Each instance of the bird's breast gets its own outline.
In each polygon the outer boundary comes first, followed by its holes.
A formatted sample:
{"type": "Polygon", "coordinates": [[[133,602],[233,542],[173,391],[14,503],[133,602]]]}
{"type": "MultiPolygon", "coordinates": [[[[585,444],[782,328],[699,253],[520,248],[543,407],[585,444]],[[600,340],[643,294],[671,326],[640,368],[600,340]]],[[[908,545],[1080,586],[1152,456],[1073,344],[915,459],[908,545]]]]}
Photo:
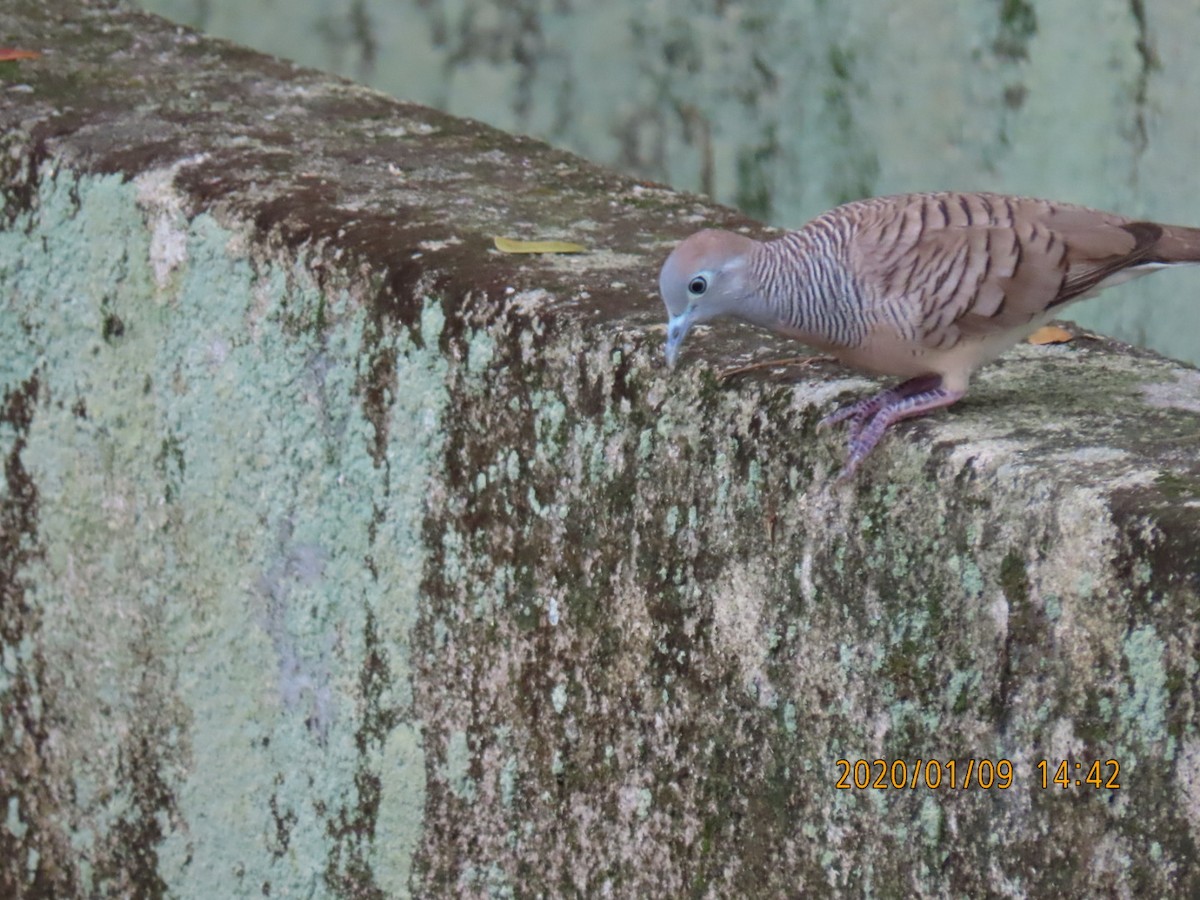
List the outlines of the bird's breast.
{"type": "Polygon", "coordinates": [[[979,335],[959,332],[955,328],[949,335],[950,339],[937,347],[900,336],[891,328],[874,328],[859,346],[827,349],[830,353],[849,366],[876,374],[904,378],[911,378],[935,373],[942,377],[944,386],[956,390],[965,390],[974,371],[997,358],[1042,325],[1050,316],[1040,316],[1021,328],[979,335]]]}

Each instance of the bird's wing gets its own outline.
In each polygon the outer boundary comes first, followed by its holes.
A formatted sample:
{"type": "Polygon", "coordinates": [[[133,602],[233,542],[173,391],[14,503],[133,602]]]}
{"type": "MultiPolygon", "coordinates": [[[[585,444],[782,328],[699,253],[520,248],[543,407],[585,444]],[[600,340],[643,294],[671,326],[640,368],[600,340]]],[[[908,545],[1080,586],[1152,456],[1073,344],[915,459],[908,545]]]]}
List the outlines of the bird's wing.
{"type": "Polygon", "coordinates": [[[851,244],[851,265],[865,295],[872,297],[877,313],[909,329],[908,337],[932,349],[953,345],[964,335],[984,335],[1021,328],[1051,308],[1103,288],[1108,280],[1137,264],[1149,262],[1162,227],[1074,206],[980,194],[947,194],[896,198],[890,209],[885,205],[868,208],[851,244]]]}

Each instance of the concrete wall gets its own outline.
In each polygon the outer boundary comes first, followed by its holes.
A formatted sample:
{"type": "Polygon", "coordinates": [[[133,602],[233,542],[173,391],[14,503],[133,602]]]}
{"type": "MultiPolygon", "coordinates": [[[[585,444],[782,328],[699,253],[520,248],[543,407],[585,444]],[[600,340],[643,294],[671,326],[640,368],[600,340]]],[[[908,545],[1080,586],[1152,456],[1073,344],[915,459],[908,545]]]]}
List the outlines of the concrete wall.
{"type": "Polygon", "coordinates": [[[842,436],[818,436],[813,425],[835,398],[872,385],[833,366],[718,382],[713,368],[783,348],[736,328],[697,335],[681,373],[667,377],[654,275],[665,248],[701,223],[744,224],[727,211],[619,177],[537,143],[415,106],[109,5],[29,1],[0,9],[0,34],[43,58],[0,67],[0,459],[0,895],[229,897],[983,895],[1191,895],[1200,890],[1200,633],[1198,388],[1195,370],[1093,341],[1019,350],[983,373],[969,401],[936,419],[896,429],[851,485],[834,486],[842,436]],[[839,759],[944,762],[942,788],[839,789],[839,759]],[[494,235],[579,239],[592,250],[575,257],[510,257],[490,249],[494,235]],[[1101,767],[1121,787],[1040,787],[1062,759],[1101,767]],[[1011,761],[1011,783],[963,787],[968,760],[1011,761]]]}
{"type": "MultiPolygon", "coordinates": [[[[710,195],[776,225],[794,227],[833,204],[863,196],[926,189],[986,189],[1066,200],[1181,224],[1200,224],[1200,91],[1200,55],[1194,52],[1200,9],[1192,0],[841,0],[754,0],[735,3],[683,0],[654,3],[545,0],[429,0],[425,2],[292,0],[142,0],[145,8],[252,46],[365,81],[384,91],[545,139],[623,171],[710,195]]],[[[1178,358],[1200,363],[1195,295],[1184,275],[1147,281],[1070,311],[1082,324],[1178,358]]]]}

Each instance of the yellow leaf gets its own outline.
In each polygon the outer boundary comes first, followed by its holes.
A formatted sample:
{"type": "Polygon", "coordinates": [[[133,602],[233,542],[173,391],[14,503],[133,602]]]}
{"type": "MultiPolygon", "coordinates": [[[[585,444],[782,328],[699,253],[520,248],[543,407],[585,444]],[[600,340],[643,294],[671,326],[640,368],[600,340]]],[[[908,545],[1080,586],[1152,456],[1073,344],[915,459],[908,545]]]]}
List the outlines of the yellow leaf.
{"type": "Polygon", "coordinates": [[[1036,345],[1053,344],[1069,342],[1073,340],[1073,335],[1068,331],[1060,327],[1052,325],[1046,325],[1035,331],[1027,340],[1028,343],[1036,345]]]}
{"type": "Polygon", "coordinates": [[[580,244],[562,241],[532,241],[518,240],[497,236],[493,238],[495,247],[502,252],[518,254],[523,253],[542,253],[563,254],[584,252],[588,249],[580,244]]]}

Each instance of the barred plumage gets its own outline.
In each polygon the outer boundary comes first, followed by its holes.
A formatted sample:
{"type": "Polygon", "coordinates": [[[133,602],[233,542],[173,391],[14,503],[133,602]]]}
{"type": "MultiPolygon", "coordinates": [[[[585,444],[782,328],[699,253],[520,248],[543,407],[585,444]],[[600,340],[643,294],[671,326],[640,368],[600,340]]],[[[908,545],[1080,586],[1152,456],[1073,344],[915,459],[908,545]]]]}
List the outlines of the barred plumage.
{"type": "Polygon", "coordinates": [[[867,371],[908,378],[904,384],[829,417],[829,421],[851,420],[850,456],[842,477],[850,475],[892,422],[953,403],[965,393],[972,372],[1035,330],[1062,307],[1118,283],[1167,265],[1200,262],[1200,229],[1140,221],[1071,204],[993,194],[944,192],[880,197],[849,203],[822,214],[799,230],[763,243],[729,232],[706,230],[689,237],[668,257],[660,276],[660,288],[671,318],[666,352],[672,365],[685,335],[693,323],[727,315],[792,336],[867,371]]]}

